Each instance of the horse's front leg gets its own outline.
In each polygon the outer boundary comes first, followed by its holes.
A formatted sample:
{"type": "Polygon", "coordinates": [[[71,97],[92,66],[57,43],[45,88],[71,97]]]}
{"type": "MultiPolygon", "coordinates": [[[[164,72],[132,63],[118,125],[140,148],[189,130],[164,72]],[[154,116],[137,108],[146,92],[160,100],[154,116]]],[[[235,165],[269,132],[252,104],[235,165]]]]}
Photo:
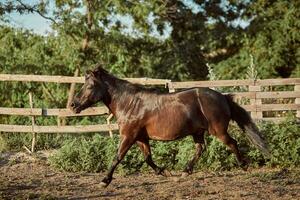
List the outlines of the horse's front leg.
{"type": "Polygon", "coordinates": [[[133,137],[133,135],[126,134],[122,134],[120,138],[120,142],[117,154],[114,159],[110,168],[107,174],[101,182],[100,185],[103,187],[107,187],[110,183],[112,180],[114,171],[117,166],[121,161],[123,159],[127,152],[130,148],[135,142],[135,137],[133,137]]]}

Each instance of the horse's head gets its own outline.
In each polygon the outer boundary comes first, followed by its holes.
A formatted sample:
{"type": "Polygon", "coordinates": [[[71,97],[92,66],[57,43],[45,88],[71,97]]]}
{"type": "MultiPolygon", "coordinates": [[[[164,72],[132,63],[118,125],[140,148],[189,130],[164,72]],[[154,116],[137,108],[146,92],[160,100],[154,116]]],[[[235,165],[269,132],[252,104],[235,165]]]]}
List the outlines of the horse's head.
{"type": "Polygon", "coordinates": [[[80,113],[83,110],[91,106],[99,101],[103,100],[104,96],[106,93],[106,87],[104,83],[102,82],[100,73],[101,73],[97,67],[94,71],[88,71],[85,76],[85,82],[78,94],[75,96],[71,105],[72,110],[76,113],[80,113]]]}

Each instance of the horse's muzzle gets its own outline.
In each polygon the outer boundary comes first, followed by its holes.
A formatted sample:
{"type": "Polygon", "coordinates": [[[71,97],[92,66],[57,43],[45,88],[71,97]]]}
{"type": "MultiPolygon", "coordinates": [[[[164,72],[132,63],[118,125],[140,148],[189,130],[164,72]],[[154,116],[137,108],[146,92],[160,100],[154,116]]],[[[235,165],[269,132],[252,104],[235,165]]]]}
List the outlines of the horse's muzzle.
{"type": "Polygon", "coordinates": [[[81,112],[80,105],[73,101],[70,105],[71,109],[75,114],[76,112],[76,114],[81,112]]]}

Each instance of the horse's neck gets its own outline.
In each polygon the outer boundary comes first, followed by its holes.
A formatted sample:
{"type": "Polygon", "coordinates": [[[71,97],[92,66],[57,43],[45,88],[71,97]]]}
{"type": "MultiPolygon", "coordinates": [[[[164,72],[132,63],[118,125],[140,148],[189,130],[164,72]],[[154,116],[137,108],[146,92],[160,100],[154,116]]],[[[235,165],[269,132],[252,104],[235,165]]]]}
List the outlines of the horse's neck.
{"type": "Polygon", "coordinates": [[[107,95],[103,102],[116,117],[116,113],[121,101],[124,100],[124,96],[129,96],[125,94],[126,92],[125,90],[121,89],[120,85],[122,84],[126,84],[127,83],[122,80],[118,79],[114,77],[107,77],[106,79],[105,77],[105,82],[107,85],[107,95]]]}

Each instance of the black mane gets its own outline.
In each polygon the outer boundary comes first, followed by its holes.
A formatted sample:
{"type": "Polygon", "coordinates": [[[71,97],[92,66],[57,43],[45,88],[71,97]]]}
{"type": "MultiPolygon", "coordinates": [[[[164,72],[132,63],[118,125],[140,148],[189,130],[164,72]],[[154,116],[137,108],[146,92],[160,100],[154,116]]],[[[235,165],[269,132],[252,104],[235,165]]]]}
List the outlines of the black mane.
{"type": "Polygon", "coordinates": [[[126,92],[131,94],[135,94],[140,92],[157,94],[161,94],[166,93],[157,88],[151,87],[147,87],[137,83],[132,83],[126,80],[122,79],[119,78],[109,73],[106,69],[102,68],[101,64],[97,64],[96,67],[97,68],[93,71],[103,80],[105,80],[109,82],[109,84],[110,84],[116,88],[121,92],[126,92]]]}

